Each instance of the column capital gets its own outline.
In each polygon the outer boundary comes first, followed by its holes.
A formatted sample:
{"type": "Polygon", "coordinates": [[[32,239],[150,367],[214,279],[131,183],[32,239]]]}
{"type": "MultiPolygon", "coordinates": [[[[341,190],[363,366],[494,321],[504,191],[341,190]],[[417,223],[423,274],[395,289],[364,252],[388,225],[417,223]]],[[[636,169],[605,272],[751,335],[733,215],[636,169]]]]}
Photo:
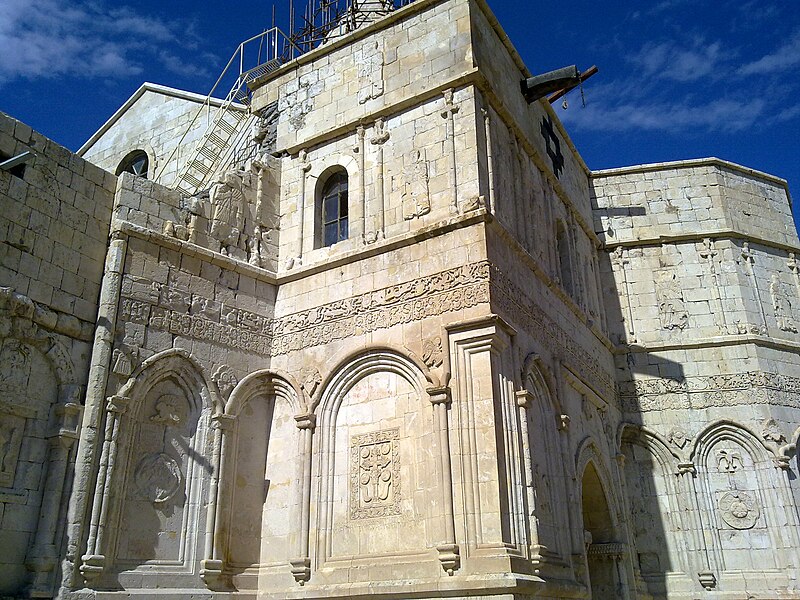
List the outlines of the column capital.
{"type": "Polygon", "coordinates": [[[236,418],[235,416],[223,413],[212,416],[212,428],[221,430],[224,433],[233,429],[235,424],[236,418]]]}
{"type": "Polygon", "coordinates": [[[129,397],[118,395],[111,395],[107,400],[106,410],[109,412],[116,413],[121,415],[127,411],[130,401],[129,397]]]}
{"type": "Polygon", "coordinates": [[[445,405],[450,404],[451,400],[451,391],[449,387],[436,387],[434,386],[426,388],[431,404],[436,405],[444,404],[445,405]]]}
{"type": "Polygon", "coordinates": [[[296,415],[294,418],[298,429],[305,430],[309,430],[313,431],[316,426],[316,415],[312,413],[306,413],[308,414],[296,415]]]}

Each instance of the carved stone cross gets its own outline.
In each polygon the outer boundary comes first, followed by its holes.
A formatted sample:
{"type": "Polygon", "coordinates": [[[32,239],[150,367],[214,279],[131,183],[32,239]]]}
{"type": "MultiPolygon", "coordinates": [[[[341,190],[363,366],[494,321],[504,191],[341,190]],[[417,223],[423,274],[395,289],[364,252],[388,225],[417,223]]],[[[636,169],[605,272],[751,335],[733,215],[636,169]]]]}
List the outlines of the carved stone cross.
{"type": "Polygon", "coordinates": [[[554,173],[558,179],[565,165],[564,157],[561,150],[560,141],[555,132],[552,120],[550,116],[542,117],[542,122],[540,130],[546,145],[546,151],[552,162],[554,173]]]}

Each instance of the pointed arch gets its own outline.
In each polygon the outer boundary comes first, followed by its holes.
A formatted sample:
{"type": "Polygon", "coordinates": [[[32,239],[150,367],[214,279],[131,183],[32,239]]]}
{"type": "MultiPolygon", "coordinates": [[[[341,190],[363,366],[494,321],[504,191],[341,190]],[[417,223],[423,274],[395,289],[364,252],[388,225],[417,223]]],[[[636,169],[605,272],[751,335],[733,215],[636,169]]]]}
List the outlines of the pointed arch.
{"type": "Polygon", "coordinates": [[[207,378],[202,368],[190,353],[183,349],[174,348],[156,354],[144,360],[119,390],[118,395],[130,397],[132,417],[135,418],[145,393],[160,381],[168,377],[173,377],[179,382],[187,393],[187,397],[195,404],[192,408],[202,409],[206,407],[211,409],[212,415],[223,413],[223,405],[216,385],[207,378]],[[195,395],[193,391],[201,397],[199,404],[195,395]]]}
{"type": "Polygon", "coordinates": [[[613,478],[610,471],[604,461],[596,443],[590,436],[586,436],[579,444],[575,454],[576,472],[581,480],[588,464],[592,463],[600,481],[602,484],[612,521],[613,526],[618,532],[618,519],[617,517],[620,505],[619,499],[615,493],[616,488],[613,484],[613,478]]]}
{"type": "Polygon", "coordinates": [[[620,452],[625,442],[639,445],[649,450],[654,457],[658,460],[665,472],[669,472],[674,471],[677,464],[681,459],[680,454],[670,448],[668,443],[656,432],[649,429],[643,426],[628,422],[622,422],[619,427],[617,437],[617,448],[620,452]]]}
{"type": "Polygon", "coordinates": [[[764,442],[756,433],[744,425],[728,420],[720,420],[704,428],[697,436],[689,454],[690,460],[696,464],[703,464],[707,458],[707,453],[717,442],[726,440],[735,442],[749,451],[754,460],[767,460],[777,458],[775,452],[769,447],[764,442]]]}
{"type": "Polygon", "coordinates": [[[523,386],[534,394],[536,400],[549,403],[557,414],[563,413],[559,398],[555,392],[556,388],[553,380],[552,375],[539,354],[535,353],[531,353],[525,359],[522,372],[523,378],[523,386]],[[528,387],[529,382],[534,389],[533,390],[528,387]]]}

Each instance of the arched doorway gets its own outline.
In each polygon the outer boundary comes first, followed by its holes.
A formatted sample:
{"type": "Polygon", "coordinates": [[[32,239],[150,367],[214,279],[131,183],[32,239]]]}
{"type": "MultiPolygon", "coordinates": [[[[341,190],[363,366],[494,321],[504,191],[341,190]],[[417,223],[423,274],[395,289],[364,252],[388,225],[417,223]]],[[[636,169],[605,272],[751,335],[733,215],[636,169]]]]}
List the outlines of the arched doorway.
{"type": "Polygon", "coordinates": [[[594,464],[590,461],[585,468],[582,479],[582,509],[588,571],[592,599],[627,598],[621,562],[624,552],[624,547],[616,538],[614,526],[603,485],[594,464]]]}

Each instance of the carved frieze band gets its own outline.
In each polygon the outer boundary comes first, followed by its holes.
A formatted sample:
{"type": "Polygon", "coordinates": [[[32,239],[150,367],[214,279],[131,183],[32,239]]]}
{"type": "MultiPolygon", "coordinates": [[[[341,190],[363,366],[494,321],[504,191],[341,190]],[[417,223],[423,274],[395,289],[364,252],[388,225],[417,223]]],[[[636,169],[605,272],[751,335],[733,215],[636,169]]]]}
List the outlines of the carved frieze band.
{"type": "Polygon", "coordinates": [[[392,286],[324,305],[310,310],[297,313],[276,320],[274,330],[273,353],[277,355],[393,326],[452,311],[460,310],[488,302],[489,262],[479,262],[441,272],[431,276],[392,286]]]}
{"type": "Polygon", "coordinates": [[[537,338],[545,347],[564,348],[566,362],[572,364],[585,379],[603,398],[612,399],[615,393],[615,386],[613,376],[604,370],[595,358],[568,335],[566,331],[557,325],[522,288],[517,285],[497,267],[492,266],[491,275],[493,296],[492,300],[496,310],[500,309],[514,321],[521,322],[525,330],[537,338]]]}
{"type": "Polygon", "coordinates": [[[624,382],[619,385],[619,392],[627,411],[643,411],[662,410],[666,408],[703,408],[719,406],[759,404],[775,404],[800,408],[800,378],[774,373],[753,371],[742,373],[692,377],[681,380],[658,379],[624,382]]]}
{"type": "Polygon", "coordinates": [[[285,353],[452,311],[460,310],[488,302],[489,263],[484,261],[444,271],[432,275],[328,304],[274,320],[267,317],[208,300],[189,292],[155,284],[145,279],[125,276],[121,312],[123,321],[146,324],[152,328],[263,355],[285,353]]]}

